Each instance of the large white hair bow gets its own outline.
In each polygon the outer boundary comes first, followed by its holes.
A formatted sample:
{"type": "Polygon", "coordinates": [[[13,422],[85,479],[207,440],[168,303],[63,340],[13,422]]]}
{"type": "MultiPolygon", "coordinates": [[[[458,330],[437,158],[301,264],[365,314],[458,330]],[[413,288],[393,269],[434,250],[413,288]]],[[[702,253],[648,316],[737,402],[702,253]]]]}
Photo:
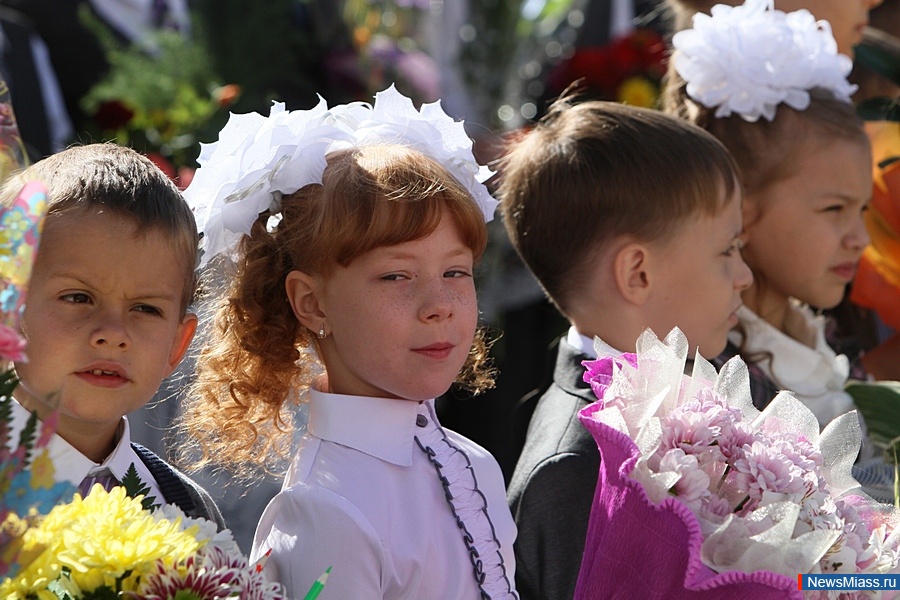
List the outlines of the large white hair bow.
{"type": "Polygon", "coordinates": [[[477,164],[472,149],[472,141],[466,134],[463,123],[447,115],[438,103],[426,104],[419,110],[392,86],[376,95],[374,104],[354,103],[328,108],[324,98],[311,110],[286,111],[283,103],[274,103],[267,118],[257,113],[231,114],[216,143],[201,145],[200,166],[184,195],[195,214],[198,228],[203,234],[201,245],[201,266],[221,252],[232,253],[242,235],[249,234],[252,224],[262,212],[279,213],[281,197],[312,183],[321,183],[328,153],[346,148],[384,143],[406,145],[439,162],[472,196],[482,210],[486,221],[491,221],[497,204],[483,183],[494,174],[487,166],[477,164]]]}
{"type": "Polygon", "coordinates": [[[747,0],[742,6],[715,5],[710,15],[699,13],[693,17],[693,28],[677,33],[673,38],[675,71],[687,82],[687,94],[707,108],[716,108],[715,117],[728,117],[734,112],[752,123],[763,117],[770,121],[774,118],[777,106],[782,102],[797,110],[807,109],[810,101],[809,89],[820,88],[830,90],[836,97],[849,103],[856,86],[850,84],[846,78],[852,67],[852,59],[837,52],[837,46],[827,21],[817,21],[808,10],[800,10],[787,14],[774,8],[773,0],[747,0]]]}

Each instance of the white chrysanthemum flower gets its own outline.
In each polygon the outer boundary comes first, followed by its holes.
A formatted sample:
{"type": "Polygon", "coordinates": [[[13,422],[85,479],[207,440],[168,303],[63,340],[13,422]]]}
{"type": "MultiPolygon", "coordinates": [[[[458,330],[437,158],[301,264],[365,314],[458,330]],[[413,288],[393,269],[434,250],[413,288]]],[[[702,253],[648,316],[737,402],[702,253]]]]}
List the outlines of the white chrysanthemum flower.
{"type": "Polygon", "coordinates": [[[229,556],[241,556],[240,548],[234,539],[231,530],[227,529],[219,531],[215,523],[206,519],[188,517],[178,506],[171,504],[166,504],[155,510],[152,515],[157,519],[163,519],[174,522],[181,518],[182,531],[194,526],[198,527],[195,538],[198,542],[218,547],[229,556]]]}

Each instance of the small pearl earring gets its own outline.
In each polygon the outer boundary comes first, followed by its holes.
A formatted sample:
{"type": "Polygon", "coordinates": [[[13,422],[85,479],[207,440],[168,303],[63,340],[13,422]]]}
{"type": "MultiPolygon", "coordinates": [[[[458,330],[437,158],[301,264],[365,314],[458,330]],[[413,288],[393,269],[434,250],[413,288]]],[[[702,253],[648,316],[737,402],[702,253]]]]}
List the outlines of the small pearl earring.
{"type": "Polygon", "coordinates": [[[318,333],[318,338],[320,339],[324,339],[327,335],[325,332],[324,328],[324,324],[320,326],[320,329],[318,333]]]}

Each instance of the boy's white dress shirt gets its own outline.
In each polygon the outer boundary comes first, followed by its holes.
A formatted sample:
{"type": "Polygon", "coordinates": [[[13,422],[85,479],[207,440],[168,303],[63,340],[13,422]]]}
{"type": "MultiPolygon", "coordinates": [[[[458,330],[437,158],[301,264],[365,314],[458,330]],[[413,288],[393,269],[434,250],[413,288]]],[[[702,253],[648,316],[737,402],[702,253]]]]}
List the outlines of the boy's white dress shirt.
{"type": "Polygon", "coordinates": [[[155,496],[156,504],[165,505],[165,501],[155,479],[145,464],[135,452],[131,444],[130,428],[127,417],[123,417],[120,427],[120,435],[116,446],[110,455],[101,464],[94,463],[84,477],[102,476],[110,473],[118,482],[122,482],[129,468],[133,464],[140,479],[150,490],[147,496],[155,496]]]}
{"type": "MultiPolygon", "coordinates": [[[[47,445],[47,449],[56,469],[55,477],[56,481],[67,481],[76,487],[87,477],[96,477],[110,474],[121,482],[131,464],[134,464],[140,478],[150,489],[150,495],[154,495],[160,505],[164,502],[156,480],[141,459],[136,454],[131,444],[130,429],[127,418],[123,417],[119,430],[120,434],[118,442],[111,454],[101,463],[95,463],[57,434],[53,435],[47,445]]],[[[12,420],[10,425],[12,430],[11,443],[17,443],[19,433],[31,414],[18,401],[13,400],[12,420]]]]}
{"type": "Polygon", "coordinates": [[[572,325],[568,331],[566,341],[571,346],[587,356],[591,359],[597,359],[600,355],[605,356],[618,356],[624,353],[617,350],[605,342],[598,338],[592,339],[582,334],[572,325]],[[598,347],[600,351],[598,354],[598,347]]]}

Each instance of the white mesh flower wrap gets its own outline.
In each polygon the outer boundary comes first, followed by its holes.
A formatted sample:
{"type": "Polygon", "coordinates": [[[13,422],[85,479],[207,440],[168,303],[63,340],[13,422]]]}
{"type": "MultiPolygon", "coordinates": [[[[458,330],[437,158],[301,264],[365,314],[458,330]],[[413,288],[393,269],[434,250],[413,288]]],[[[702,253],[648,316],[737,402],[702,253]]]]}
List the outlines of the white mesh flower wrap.
{"type": "Polygon", "coordinates": [[[709,15],[699,13],[693,17],[693,28],[675,34],[672,41],[675,51],[673,55],[674,68],[687,83],[687,94],[706,108],[716,108],[715,118],[727,117],[735,113],[751,123],[763,117],[770,121],[774,118],[777,106],[782,102],[797,110],[805,110],[810,103],[809,89],[820,88],[830,90],[836,97],[849,103],[856,86],[849,83],[846,78],[852,67],[852,59],[837,52],[837,46],[827,21],[817,21],[806,9],[787,13],[773,9],[773,0],[747,0],[742,6],[715,5],[709,15]]]}
{"type": "Polygon", "coordinates": [[[184,195],[194,214],[203,237],[201,244],[201,266],[221,252],[232,253],[242,235],[248,234],[254,222],[263,211],[279,212],[281,198],[309,184],[321,182],[328,153],[346,148],[385,143],[406,145],[437,161],[469,192],[482,210],[486,221],[491,221],[497,204],[483,183],[495,173],[477,162],[462,122],[455,121],[441,109],[439,103],[425,104],[417,111],[410,99],[399,93],[393,86],[375,95],[375,104],[355,103],[328,108],[324,98],[311,110],[286,111],[283,103],[274,103],[267,118],[255,113],[231,114],[216,143],[201,145],[200,166],[184,195]]]}

